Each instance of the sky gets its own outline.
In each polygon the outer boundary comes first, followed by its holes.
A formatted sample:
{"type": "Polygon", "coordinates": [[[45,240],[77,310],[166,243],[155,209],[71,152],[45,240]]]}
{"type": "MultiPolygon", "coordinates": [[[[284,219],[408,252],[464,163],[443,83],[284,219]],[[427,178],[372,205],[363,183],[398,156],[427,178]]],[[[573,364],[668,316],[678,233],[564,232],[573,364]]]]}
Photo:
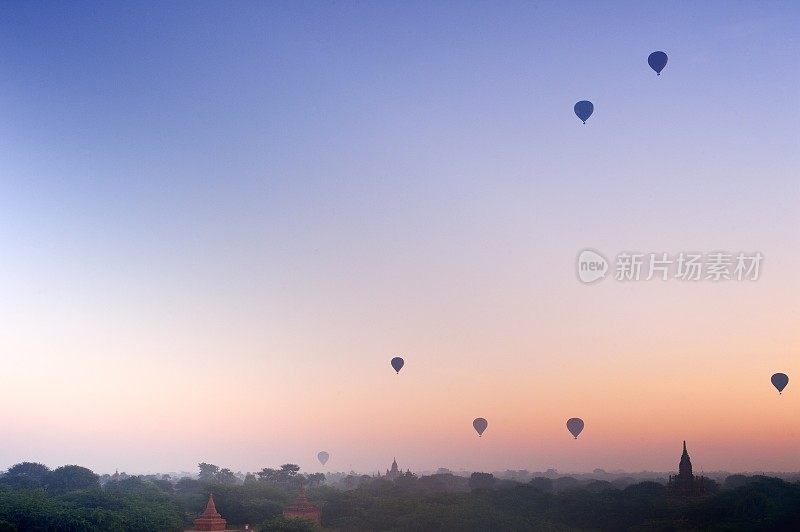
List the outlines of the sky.
{"type": "Polygon", "coordinates": [[[402,469],[535,470],[675,470],[685,439],[696,470],[797,471],[800,439],[800,311],[800,128],[798,3],[774,2],[98,2],[4,2],[0,8],[0,423],[0,470],[23,460],[87,466],[100,473],[193,470],[202,460],[245,472],[292,462],[318,472],[317,451],[331,453],[325,471],[386,470],[395,456],[402,469]],[[613,260],[618,252],[761,252],[764,257],[758,281],[579,282],[575,257],[588,247],[613,260]],[[572,114],[575,101],[592,100],[596,111],[585,126],[572,114]],[[659,49],[670,57],[661,77],[648,68],[646,57],[659,49]],[[565,429],[569,417],[581,417],[587,425],[577,441],[565,429]],[[782,396],[768,380],[778,370],[791,378],[782,396]],[[471,426],[476,416],[490,423],[480,439],[471,426]],[[407,361],[399,375],[388,364],[397,354],[407,361]]]}

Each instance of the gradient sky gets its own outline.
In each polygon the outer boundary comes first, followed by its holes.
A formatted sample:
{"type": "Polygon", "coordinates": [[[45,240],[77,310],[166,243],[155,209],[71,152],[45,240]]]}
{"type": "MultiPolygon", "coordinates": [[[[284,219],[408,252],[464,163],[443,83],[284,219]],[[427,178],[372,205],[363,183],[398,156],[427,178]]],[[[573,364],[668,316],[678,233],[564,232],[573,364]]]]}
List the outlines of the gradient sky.
{"type": "Polygon", "coordinates": [[[394,456],[407,468],[675,470],[685,438],[697,470],[797,470],[800,441],[800,184],[799,4],[788,2],[489,3],[485,2],[256,2],[3,3],[0,7],[0,388],[0,469],[23,460],[82,464],[100,472],[190,470],[201,460],[244,471],[291,462],[318,471],[317,451],[330,451],[329,471],[386,469],[394,456]],[[762,279],[753,283],[578,283],[574,257],[586,246],[606,252],[762,251],[762,279]],[[660,78],[645,63],[653,50],[666,50],[670,62],[660,78]],[[596,111],[585,127],[571,112],[580,99],[592,99],[596,111]],[[563,424],[574,415],[587,421],[582,438],[573,441],[563,424]],[[776,370],[793,379],[781,397],[768,381],[776,370]],[[490,420],[484,438],[477,439],[470,422],[479,415],[490,420]],[[399,377],[388,365],[398,353],[407,360],[399,377]]]}

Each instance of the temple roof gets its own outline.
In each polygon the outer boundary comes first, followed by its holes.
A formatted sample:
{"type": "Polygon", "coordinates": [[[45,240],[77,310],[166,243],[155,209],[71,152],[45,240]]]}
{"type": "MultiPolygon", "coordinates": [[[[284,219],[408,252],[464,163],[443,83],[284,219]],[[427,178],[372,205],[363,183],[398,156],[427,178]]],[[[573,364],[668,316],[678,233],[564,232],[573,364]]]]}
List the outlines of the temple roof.
{"type": "Polygon", "coordinates": [[[206,508],[201,517],[215,517],[219,518],[221,516],[216,509],[215,504],[213,498],[213,494],[209,494],[209,499],[206,508]]]}
{"type": "Polygon", "coordinates": [[[310,509],[314,510],[318,510],[315,506],[308,501],[304,485],[301,484],[299,490],[297,499],[293,503],[286,507],[285,511],[295,512],[300,511],[308,510],[310,509]]]}
{"type": "Polygon", "coordinates": [[[205,511],[198,517],[194,519],[194,530],[203,531],[220,531],[226,529],[226,521],[218,512],[215,505],[212,494],[209,494],[209,499],[205,511]]]}
{"type": "Polygon", "coordinates": [[[679,466],[679,475],[685,477],[692,477],[692,467],[690,458],[687,451],[686,443],[684,439],[683,446],[683,450],[680,461],[679,466]]]}

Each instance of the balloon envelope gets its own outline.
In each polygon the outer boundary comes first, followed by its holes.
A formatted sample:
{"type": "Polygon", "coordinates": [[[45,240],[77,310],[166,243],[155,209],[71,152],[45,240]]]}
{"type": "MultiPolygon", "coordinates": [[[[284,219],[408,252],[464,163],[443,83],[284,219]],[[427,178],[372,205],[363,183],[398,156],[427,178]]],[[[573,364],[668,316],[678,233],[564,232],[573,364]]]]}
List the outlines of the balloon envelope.
{"type": "Polygon", "coordinates": [[[650,54],[648,58],[648,63],[653,70],[659,75],[666,65],[668,60],[667,54],[662,51],[657,51],[650,54]]]}
{"type": "Polygon", "coordinates": [[[326,451],[322,451],[318,453],[317,457],[320,463],[324,466],[329,459],[329,453],[325,452],[326,451]]]}
{"type": "Polygon", "coordinates": [[[592,114],[594,109],[592,102],[588,101],[580,101],[575,104],[574,109],[575,114],[582,120],[584,124],[592,114]]]}
{"type": "Polygon", "coordinates": [[[393,357],[391,361],[391,365],[395,370],[398,374],[404,365],[404,360],[400,357],[393,357]]]}
{"type": "Polygon", "coordinates": [[[488,427],[488,423],[486,419],[482,418],[476,418],[473,422],[473,426],[479,435],[479,438],[486,429],[488,427]]]}
{"type": "Polygon", "coordinates": [[[575,440],[582,431],[584,427],[584,421],[579,418],[570,418],[566,424],[569,432],[574,436],[575,440]]]}
{"type": "Polygon", "coordinates": [[[777,373],[771,376],[771,382],[776,389],[781,393],[788,383],[789,379],[787,375],[783,373],[777,373]]]}

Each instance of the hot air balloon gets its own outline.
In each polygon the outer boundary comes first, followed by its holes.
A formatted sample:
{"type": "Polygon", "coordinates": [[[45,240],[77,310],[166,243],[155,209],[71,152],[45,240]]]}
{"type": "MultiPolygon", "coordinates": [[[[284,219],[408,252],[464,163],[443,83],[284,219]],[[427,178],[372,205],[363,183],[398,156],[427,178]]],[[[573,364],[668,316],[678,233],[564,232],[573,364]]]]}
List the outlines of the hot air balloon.
{"type": "Polygon", "coordinates": [[[570,418],[566,424],[569,432],[574,436],[575,440],[584,428],[584,421],[579,418],[570,418]]]}
{"type": "Polygon", "coordinates": [[[394,357],[391,361],[391,365],[395,370],[398,374],[404,365],[404,360],[400,357],[394,357]]]}
{"type": "Polygon", "coordinates": [[[657,51],[650,54],[648,58],[648,64],[659,76],[661,71],[665,68],[668,60],[667,54],[662,51],[657,51]]]}
{"type": "Polygon", "coordinates": [[[789,379],[787,375],[783,373],[776,373],[771,376],[771,382],[776,389],[781,393],[787,385],[789,381],[789,379]]]}
{"type": "Polygon", "coordinates": [[[583,121],[584,125],[592,114],[594,109],[592,102],[584,100],[576,103],[574,107],[574,113],[583,121]]]}
{"type": "Polygon", "coordinates": [[[324,451],[322,451],[318,453],[317,457],[320,463],[324,466],[326,466],[325,465],[329,459],[329,453],[324,451]]]}
{"type": "Polygon", "coordinates": [[[486,429],[488,427],[488,423],[486,419],[482,418],[476,418],[473,422],[473,427],[477,432],[480,438],[486,429]]]}

